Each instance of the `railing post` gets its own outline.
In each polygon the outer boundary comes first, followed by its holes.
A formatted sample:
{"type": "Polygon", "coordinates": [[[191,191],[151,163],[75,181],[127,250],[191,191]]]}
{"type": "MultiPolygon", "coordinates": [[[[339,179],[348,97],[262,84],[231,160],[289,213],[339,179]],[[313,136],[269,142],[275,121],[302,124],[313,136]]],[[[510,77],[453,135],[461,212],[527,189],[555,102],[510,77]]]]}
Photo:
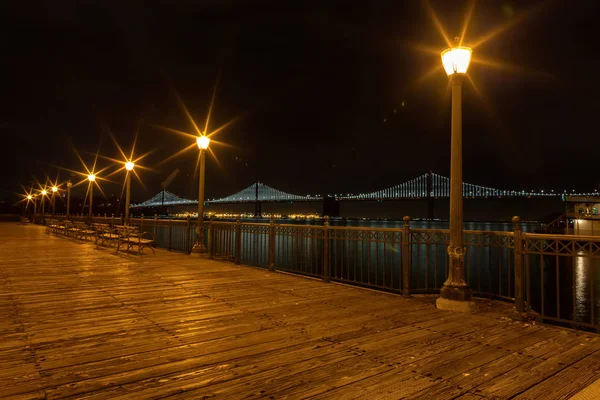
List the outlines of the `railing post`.
{"type": "Polygon", "coordinates": [[[407,297],[410,295],[410,272],[411,266],[410,243],[410,216],[404,216],[403,219],[404,222],[403,227],[403,237],[402,241],[403,245],[402,269],[403,291],[403,295],[407,297]]]}
{"type": "Polygon", "coordinates": [[[169,219],[168,222],[168,251],[172,251],[172,235],[173,221],[169,219]]]}
{"type": "Polygon", "coordinates": [[[214,216],[212,215],[211,214],[208,226],[207,239],[207,246],[208,256],[210,260],[214,259],[213,235],[213,231],[214,227],[213,224],[214,220],[214,216]]]}
{"type": "Polygon", "coordinates": [[[189,255],[191,253],[190,246],[190,232],[191,226],[190,219],[190,215],[188,214],[186,218],[186,226],[185,235],[186,247],[186,251],[189,255]]]}
{"type": "Polygon", "coordinates": [[[515,270],[514,273],[515,309],[517,313],[521,313],[525,312],[525,308],[523,294],[523,247],[522,228],[520,219],[518,216],[514,216],[512,220],[514,232],[514,266],[515,270]]]}
{"type": "Polygon", "coordinates": [[[155,242],[157,239],[157,226],[158,216],[155,212],[154,218],[153,229],[153,235],[155,242]]]}
{"type": "Polygon", "coordinates": [[[140,232],[144,232],[143,227],[144,219],[144,215],[142,212],[141,217],[140,228],[140,232]]]}
{"type": "Polygon", "coordinates": [[[114,228],[114,217],[115,217],[114,213],[111,214],[111,218],[110,227],[113,228],[114,228]]]}
{"type": "Polygon", "coordinates": [[[241,220],[239,217],[236,222],[236,226],[235,245],[235,264],[240,265],[241,263],[241,249],[242,245],[241,236],[241,220]]]}
{"type": "Polygon", "coordinates": [[[330,261],[329,224],[329,216],[324,216],[324,221],[325,219],[323,230],[323,280],[326,284],[330,282],[330,261]]]}
{"type": "Polygon", "coordinates": [[[269,238],[268,261],[268,270],[271,271],[275,271],[275,226],[273,217],[271,217],[269,225],[269,238]]]}

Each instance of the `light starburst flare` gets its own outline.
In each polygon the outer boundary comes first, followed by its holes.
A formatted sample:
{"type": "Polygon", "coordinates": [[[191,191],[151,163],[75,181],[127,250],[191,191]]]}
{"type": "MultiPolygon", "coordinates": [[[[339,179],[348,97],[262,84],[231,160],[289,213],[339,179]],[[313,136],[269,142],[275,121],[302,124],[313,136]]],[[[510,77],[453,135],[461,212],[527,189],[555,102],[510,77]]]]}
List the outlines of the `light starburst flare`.
{"type": "MultiPolygon", "coordinates": [[[[539,80],[551,80],[555,78],[552,74],[513,64],[485,57],[484,52],[485,45],[490,43],[504,34],[546,10],[556,2],[554,1],[540,2],[515,14],[513,18],[501,25],[493,28],[479,37],[468,38],[469,26],[475,13],[477,1],[473,0],[468,4],[460,31],[458,31],[454,43],[429,0],[423,0],[424,6],[435,28],[448,48],[457,48],[466,47],[473,50],[472,58],[469,60],[471,64],[499,70],[522,76],[539,80]]],[[[439,76],[438,72],[444,68],[439,64],[440,48],[423,44],[405,41],[404,45],[409,49],[432,55],[437,58],[431,69],[427,70],[414,80],[410,82],[404,90],[404,95],[416,90],[421,84],[435,76],[439,76]]],[[[485,107],[490,114],[494,114],[494,110],[479,84],[474,81],[472,76],[468,76],[468,80],[485,107]]],[[[450,90],[449,84],[446,91],[450,90]]]]}
{"type": "Polygon", "coordinates": [[[221,75],[220,70],[212,93],[212,94],[203,129],[201,130],[188,109],[179,93],[171,86],[173,92],[180,107],[191,125],[193,126],[195,133],[191,133],[176,129],[156,124],[150,124],[154,127],[166,132],[172,133],[188,139],[193,140],[193,142],[164,159],[157,164],[158,166],[163,165],[198,146],[199,151],[194,172],[194,177],[197,172],[200,161],[201,152],[207,150],[220,168],[221,164],[212,148],[213,145],[232,148],[234,147],[222,141],[215,140],[215,136],[241,120],[248,114],[247,112],[236,116],[217,128],[212,130],[209,129],[212,112],[221,75]]]}

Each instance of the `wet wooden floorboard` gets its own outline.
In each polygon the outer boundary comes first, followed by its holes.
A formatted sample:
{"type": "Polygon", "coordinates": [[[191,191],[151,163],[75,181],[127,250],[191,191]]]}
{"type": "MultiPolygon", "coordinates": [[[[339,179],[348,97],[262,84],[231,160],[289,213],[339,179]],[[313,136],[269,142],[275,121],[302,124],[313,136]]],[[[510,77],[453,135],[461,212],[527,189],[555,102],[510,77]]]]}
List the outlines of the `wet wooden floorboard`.
{"type": "Polygon", "coordinates": [[[0,399],[239,399],[250,398],[287,399],[512,398],[567,398],[600,378],[600,335],[518,322],[505,317],[511,306],[501,303],[479,302],[480,312],[471,316],[436,310],[432,297],[403,297],[284,274],[158,250],[156,254],[122,255],[109,248],[97,248],[92,244],[45,233],[41,227],[2,222],[0,230],[0,399]]]}

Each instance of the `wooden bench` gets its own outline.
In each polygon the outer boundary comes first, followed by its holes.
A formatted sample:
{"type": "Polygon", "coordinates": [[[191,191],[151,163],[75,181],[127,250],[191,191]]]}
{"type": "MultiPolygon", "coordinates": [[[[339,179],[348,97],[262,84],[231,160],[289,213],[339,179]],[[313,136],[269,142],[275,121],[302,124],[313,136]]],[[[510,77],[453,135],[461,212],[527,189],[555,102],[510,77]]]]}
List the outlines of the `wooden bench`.
{"type": "Polygon", "coordinates": [[[94,237],[96,233],[87,223],[83,222],[73,221],[73,227],[71,231],[74,238],[83,240],[94,237]]]}
{"type": "Polygon", "coordinates": [[[74,237],[77,235],[77,229],[74,224],[73,221],[67,220],[66,220],[62,222],[63,228],[62,227],[62,232],[65,236],[69,236],[74,237]]]}
{"type": "Polygon", "coordinates": [[[54,233],[55,224],[58,222],[52,219],[48,219],[46,220],[45,231],[47,233],[54,233]]]}
{"type": "Polygon", "coordinates": [[[118,252],[122,246],[126,246],[126,250],[128,251],[133,248],[137,247],[138,253],[141,253],[145,247],[149,247],[155,255],[155,241],[153,236],[148,232],[140,232],[138,227],[134,226],[128,226],[116,225],[115,229],[119,237],[118,241],[117,250],[118,252]]]}
{"type": "Polygon", "coordinates": [[[95,239],[95,245],[103,245],[107,244],[109,245],[118,244],[119,234],[115,229],[110,227],[110,225],[106,224],[94,224],[95,232],[96,232],[95,239]]]}
{"type": "Polygon", "coordinates": [[[63,234],[65,229],[65,224],[61,221],[57,219],[47,219],[46,222],[46,233],[59,233],[63,234]]]}

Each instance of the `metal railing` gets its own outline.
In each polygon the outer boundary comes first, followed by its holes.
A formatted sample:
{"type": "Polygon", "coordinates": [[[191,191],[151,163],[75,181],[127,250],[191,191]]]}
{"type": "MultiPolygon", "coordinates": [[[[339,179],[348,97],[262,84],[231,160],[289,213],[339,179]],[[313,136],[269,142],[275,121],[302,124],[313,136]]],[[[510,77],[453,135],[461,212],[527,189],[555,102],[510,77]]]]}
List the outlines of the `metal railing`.
{"type": "MultiPolygon", "coordinates": [[[[447,275],[449,263],[447,251],[449,232],[445,229],[411,229],[409,218],[405,218],[402,228],[384,228],[331,226],[326,216],[324,225],[306,225],[263,223],[235,221],[206,221],[204,225],[206,246],[210,257],[273,270],[280,270],[340,282],[409,295],[413,293],[439,293],[447,275]]],[[[529,233],[523,232],[519,218],[513,218],[513,231],[465,231],[465,278],[474,295],[514,302],[516,311],[520,313],[534,311],[540,320],[580,328],[598,329],[600,305],[596,298],[600,288],[600,237],[529,233]]],[[[158,247],[173,251],[190,253],[196,238],[196,222],[192,220],[166,220],[155,218],[131,218],[130,224],[154,235],[158,247]]],[[[93,222],[123,224],[122,218],[108,217],[93,217],[93,222]]],[[[86,220],[84,216],[70,218],[86,220]]]]}
{"type": "MultiPolygon", "coordinates": [[[[407,218],[402,229],[332,226],[326,220],[324,226],[235,222],[208,222],[209,250],[210,257],[232,260],[236,263],[286,271],[341,282],[409,295],[413,293],[438,293],[447,277],[449,261],[447,250],[449,232],[445,229],[412,229],[407,218]]],[[[600,273],[600,237],[523,233],[519,219],[515,217],[513,232],[491,231],[465,231],[465,278],[474,295],[514,302],[516,311],[520,313],[532,311],[541,321],[558,323],[573,327],[598,329],[599,322],[597,317],[600,305],[596,300],[600,273]]]]}

